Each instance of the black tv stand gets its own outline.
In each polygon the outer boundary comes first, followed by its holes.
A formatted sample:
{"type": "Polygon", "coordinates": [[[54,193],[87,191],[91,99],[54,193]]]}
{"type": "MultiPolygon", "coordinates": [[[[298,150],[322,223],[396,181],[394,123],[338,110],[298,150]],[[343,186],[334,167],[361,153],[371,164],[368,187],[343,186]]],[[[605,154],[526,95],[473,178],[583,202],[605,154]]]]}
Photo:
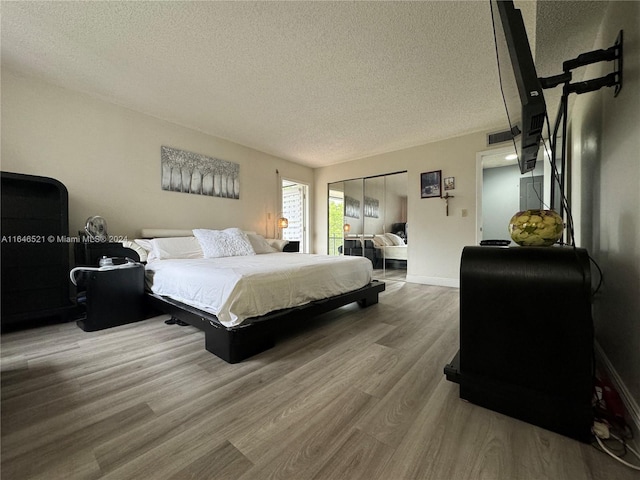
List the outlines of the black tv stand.
{"type": "Polygon", "coordinates": [[[593,419],[591,404],[593,389],[593,326],[591,314],[591,286],[589,257],[585,249],[566,247],[507,247],[465,247],[462,256],[460,282],[460,351],[445,369],[446,378],[460,385],[460,397],[473,403],[585,442],[590,442],[593,419]]]}

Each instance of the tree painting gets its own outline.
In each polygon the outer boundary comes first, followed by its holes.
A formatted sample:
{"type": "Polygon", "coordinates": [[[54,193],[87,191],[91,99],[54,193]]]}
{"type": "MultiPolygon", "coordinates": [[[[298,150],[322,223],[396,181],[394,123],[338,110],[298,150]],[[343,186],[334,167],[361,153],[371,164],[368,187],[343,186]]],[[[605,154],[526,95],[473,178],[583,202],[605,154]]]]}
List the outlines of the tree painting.
{"type": "Polygon", "coordinates": [[[239,164],[234,163],[194,153],[161,146],[161,185],[163,190],[219,197],[239,199],[240,186],[239,181],[239,164]]]}

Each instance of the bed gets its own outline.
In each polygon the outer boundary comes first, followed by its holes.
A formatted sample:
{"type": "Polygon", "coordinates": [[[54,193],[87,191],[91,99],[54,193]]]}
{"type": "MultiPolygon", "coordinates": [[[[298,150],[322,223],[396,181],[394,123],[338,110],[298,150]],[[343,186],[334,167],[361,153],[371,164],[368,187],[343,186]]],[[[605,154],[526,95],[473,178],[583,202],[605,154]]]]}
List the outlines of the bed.
{"type": "Polygon", "coordinates": [[[378,251],[377,256],[386,260],[400,260],[407,261],[407,245],[400,246],[396,245],[386,246],[374,246],[378,251]]]}
{"type": "Polygon", "coordinates": [[[407,245],[404,239],[398,235],[393,233],[386,233],[382,234],[376,234],[354,235],[345,237],[345,255],[363,255],[371,260],[375,268],[382,268],[391,264],[406,268],[407,256],[407,245]]]}
{"type": "Polygon", "coordinates": [[[151,238],[138,239],[125,245],[136,250],[141,261],[145,261],[147,296],[151,306],[156,310],[170,314],[172,319],[197,327],[205,332],[205,349],[230,363],[236,363],[273,346],[279,333],[293,324],[353,302],[365,307],[378,302],[378,294],[386,289],[384,283],[372,280],[372,264],[365,258],[292,253],[286,252],[286,241],[272,239],[268,240],[252,232],[243,232],[237,229],[216,230],[166,231],[144,229],[143,236],[151,238]]]}

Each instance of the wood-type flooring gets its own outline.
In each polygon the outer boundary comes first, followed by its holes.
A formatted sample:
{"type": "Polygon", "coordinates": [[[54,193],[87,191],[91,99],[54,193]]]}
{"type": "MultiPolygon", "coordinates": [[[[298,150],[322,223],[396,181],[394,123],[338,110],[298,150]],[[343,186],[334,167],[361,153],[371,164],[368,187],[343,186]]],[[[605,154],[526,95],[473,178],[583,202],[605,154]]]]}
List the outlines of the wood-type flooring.
{"type": "Polygon", "coordinates": [[[73,322],[2,334],[1,477],[7,480],[40,479],[170,479],[405,480],[422,479],[445,480],[580,480],[639,479],[638,475],[590,446],[460,400],[458,386],[446,380],[442,370],[459,348],[458,289],[390,281],[378,304],[364,309],[352,304],[324,315],[283,336],[272,349],[232,366],[204,350],[204,334],[195,328],[164,324],[165,316],[93,333],[81,331],[73,322]]]}

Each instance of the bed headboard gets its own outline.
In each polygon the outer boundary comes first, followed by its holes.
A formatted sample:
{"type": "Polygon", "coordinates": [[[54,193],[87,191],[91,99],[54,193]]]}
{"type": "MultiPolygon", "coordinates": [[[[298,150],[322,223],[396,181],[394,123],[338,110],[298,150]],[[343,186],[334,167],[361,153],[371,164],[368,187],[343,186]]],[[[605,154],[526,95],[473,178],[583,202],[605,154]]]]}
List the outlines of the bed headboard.
{"type": "MultiPolygon", "coordinates": [[[[141,231],[141,238],[146,239],[158,238],[179,237],[189,237],[194,236],[193,230],[172,229],[163,229],[143,228],[141,231]]],[[[242,230],[247,234],[255,234],[255,231],[250,231],[242,230]]]]}
{"type": "Polygon", "coordinates": [[[156,238],[179,237],[188,237],[193,236],[193,230],[167,229],[161,229],[143,228],[141,231],[142,238],[156,238]]]}

